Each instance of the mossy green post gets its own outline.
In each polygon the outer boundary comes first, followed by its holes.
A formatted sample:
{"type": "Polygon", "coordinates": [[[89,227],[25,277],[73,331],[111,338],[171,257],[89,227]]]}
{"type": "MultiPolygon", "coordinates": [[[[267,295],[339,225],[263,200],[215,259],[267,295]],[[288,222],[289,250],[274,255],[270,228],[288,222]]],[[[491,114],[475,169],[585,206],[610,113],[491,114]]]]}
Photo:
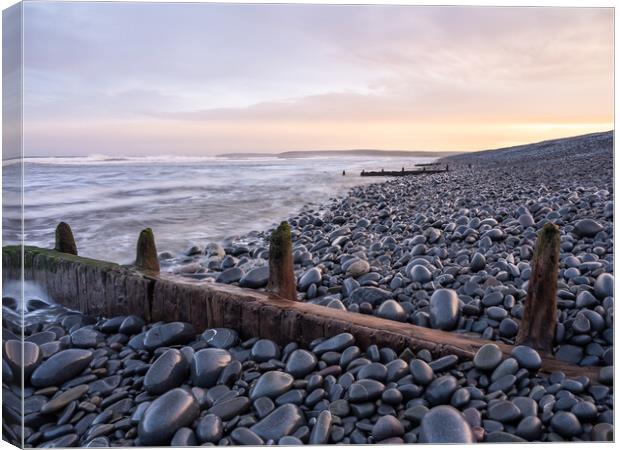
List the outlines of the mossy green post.
{"type": "Polygon", "coordinates": [[[78,254],[74,236],[72,232],[71,228],[68,224],[64,222],[60,222],[57,226],[55,232],[55,250],[59,252],[75,255],[78,254]]]}
{"type": "Polygon", "coordinates": [[[297,300],[296,282],[293,265],[292,243],[291,230],[289,224],[283,221],[271,235],[269,254],[269,277],[267,290],[287,299],[293,300],[297,300]]]}
{"type": "Polygon", "coordinates": [[[560,232],[558,227],[551,223],[546,223],[538,234],[531,265],[532,272],[529,281],[528,289],[524,305],[524,311],[516,340],[517,344],[528,345],[538,350],[551,353],[556,328],[557,306],[556,302],[560,247],[560,232]]]}
{"type": "Polygon", "coordinates": [[[136,260],[135,265],[140,270],[155,272],[160,272],[160,267],[153,232],[151,228],[147,228],[141,231],[137,244],[136,260]]]}

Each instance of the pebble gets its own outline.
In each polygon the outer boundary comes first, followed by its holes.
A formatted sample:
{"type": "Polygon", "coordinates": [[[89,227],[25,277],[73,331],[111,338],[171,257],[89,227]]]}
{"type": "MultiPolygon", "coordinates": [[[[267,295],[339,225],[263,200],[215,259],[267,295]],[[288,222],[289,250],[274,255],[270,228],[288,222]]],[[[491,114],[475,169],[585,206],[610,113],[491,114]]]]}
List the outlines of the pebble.
{"type": "Polygon", "coordinates": [[[31,375],[31,382],[34,387],[45,387],[49,386],[60,385],[80,374],[86,368],[93,358],[93,354],[90,350],[80,349],[68,349],[59,352],[53,355],[38,366],[31,375]]]}
{"type": "Polygon", "coordinates": [[[432,329],[433,328],[444,330],[453,330],[458,321],[460,312],[459,309],[459,302],[458,297],[455,291],[447,289],[438,289],[432,294],[430,301],[430,317],[432,329]]]}
{"type": "Polygon", "coordinates": [[[493,370],[501,363],[502,359],[502,353],[500,349],[497,345],[489,343],[482,346],[475,354],[473,362],[476,368],[487,371],[493,370]]]}
{"type": "Polygon", "coordinates": [[[194,358],[191,367],[191,379],[195,386],[209,388],[215,385],[221,372],[232,360],[232,356],[227,350],[215,348],[207,348],[199,351],[194,354],[194,358]]]}
{"type": "Polygon", "coordinates": [[[375,442],[380,442],[390,438],[403,436],[405,431],[403,426],[397,418],[391,415],[386,415],[379,418],[372,428],[372,436],[375,442]]]}
{"type": "Polygon", "coordinates": [[[295,378],[302,378],[313,371],[317,365],[317,357],[312,353],[303,349],[297,349],[291,353],[288,359],[285,370],[295,378]]]}
{"type": "Polygon", "coordinates": [[[304,416],[301,411],[296,405],[290,404],[284,404],[277,408],[266,417],[262,419],[249,429],[265,441],[272,439],[277,440],[285,436],[290,435],[301,426],[305,424],[304,416]]]}
{"type": "Polygon", "coordinates": [[[181,385],[189,373],[190,367],[189,363],[179,350],[175,349],[169,349],[156,360],[150,367],[146,373],[143,383],[144,387],[149,394],[159,395],[181,385]]]}
{"type": "Polygon", "coordinates": [[[538,352],[530,347],[522,345],[520,345],[513,348],[511,352],[511,356],[516,359],[520,367],[525,368],[529,370],[539,370],[542,364],[542,360],[538,352]]]}
{"type": "Polygon", "coordinates": [[[433,408],[423,416],[421,423],[420,442],[425,443],[461,443],[468,444],[475,443],[474,435],[471,428],[460,412],[451,406],[441,405],[433,408]]]}
{"type": "Polygon", "coordinates": [[[288,373],[277,371],[270,371],[263,374],[258,380],[250,393],[250,399],[254,400],[261,397],[268,397],[273,399],[287,392],[292,386],[294,381],[294,377],[288,373]]]}
{"type": "Polygon", "coordinates": [[[174,434],[179,428],[188,426],[195,420],[200,411],[198,403],[193,395],[180,388],[176,388],[159,397],[150,404],[144,413],[139,423],[138,430],[138,436],[142,445],[166,445],[170,444],[170,440],[174,434]]]}

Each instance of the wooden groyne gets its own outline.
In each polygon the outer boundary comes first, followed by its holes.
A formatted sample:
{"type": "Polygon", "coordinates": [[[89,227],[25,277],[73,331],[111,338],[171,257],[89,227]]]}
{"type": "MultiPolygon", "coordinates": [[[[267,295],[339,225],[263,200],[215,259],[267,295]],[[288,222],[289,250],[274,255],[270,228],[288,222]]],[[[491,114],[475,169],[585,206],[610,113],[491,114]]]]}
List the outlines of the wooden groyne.
{"type": "MultiPolygon", "coordinates": [[[[372,344],[391,347],[399,353],[407,348],[414,350],[427,349],[437,356],[454,354],[463,359],[470,359],[480,347],[489,341],[449,332],[421,327],[371,316],[286,299],[274,294],[205,281],[188,279],[173,274],[142,272],[135,268],[40,248],[13,246],[3,247],[3,282],[21,279],[22,260],[24,280],[35,282],[54,302],[93,316],[139,315],[147,321],[184,321],[192,323],[197,330],[213,327],[229,327],[238,331],[243,338],[258,337],[270,339],[282,344],[294,341],[306,346],[315,339],[346,332],[353,334],[358,345],[363,349],[372,344]]],[[[542,370],[546,372],[562,371],[569,376],[585,375],[596,381],[598,374],[597,367],[580,367],[543,355],[542,370]]],[[[513,346],[494,341],[507,356],[513,346]]]]}
{"type": "Polygon", "coordinates": [[[432,174],[448,172],[450,167],[447,164],[444,168],[439,169],[433,168],[422,167],[422,169],[408,170],[404,170],[404,168],[399,171],[387,171],[383,170],[375,171],[369,171],[363,170],[359,175],[363,177],[380,176],[413,176],[428,175],[432,174]]]}

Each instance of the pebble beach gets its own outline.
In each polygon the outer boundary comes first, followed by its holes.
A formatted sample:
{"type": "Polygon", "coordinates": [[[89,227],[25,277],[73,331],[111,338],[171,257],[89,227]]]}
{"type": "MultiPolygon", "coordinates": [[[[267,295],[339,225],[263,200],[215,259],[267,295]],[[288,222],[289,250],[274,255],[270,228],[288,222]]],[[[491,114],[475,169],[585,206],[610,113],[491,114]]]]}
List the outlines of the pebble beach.
{"type": "MultiPolygon", "coordinates": [[[[531,347],[517,345],[507,357],[491,342],[480,349],[472,360],[463,361],[454,355],[438,357],[425,350],[397,353],[389,348],[360,348],[348,332],[322,338],[302,349],[295,341],[282,346],[270,340],[241,336],[243,330],[219,329],[195,330],[188,322],[146,323],[138,316],[93,317],[30,298],[24,306],[27,313],[23,358],[17,301],[3,297],[3,437],[12,442],[21,441],[21,394],[24,401],[24,443],[30,447],[95,447],[155,445],[260,445],[517,442],[532,441],[613,441],[613,134],[608,132],[494,151],[460,155],[442,160],[451,169],[445,173],[387,179],[359,186],[317,208],[305,208],[287,220],[292,229],[298,300],[514,345],[531,271],[530,262],[538,231],[549,221],[559,226],[561,237],[557,327],[553,352],[557,359],[583,366],[599,366],[598,383],[586,377],[540,372],[541,356],[531,347]],[[20,366],[24,367],[24,387],[20,387],[20,366]]],[[[162,269],[188,277],[260,290],[266,287],[269,230],[258,230],[245,235],[193,247],[183,254],[160,254],[162,269]]]]}

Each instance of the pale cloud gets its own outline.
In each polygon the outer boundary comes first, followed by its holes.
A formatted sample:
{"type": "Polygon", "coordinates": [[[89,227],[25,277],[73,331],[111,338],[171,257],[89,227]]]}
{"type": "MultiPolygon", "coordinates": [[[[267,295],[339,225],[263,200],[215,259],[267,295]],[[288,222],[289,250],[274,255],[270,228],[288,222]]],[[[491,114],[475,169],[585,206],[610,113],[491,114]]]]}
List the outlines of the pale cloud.
{"type": "Polygon", "coordinates": [[[376,148],[438,150],[471,150],[607,129],[613,126],[613,9],[584,8],[494,8],[363,6],[71,3],[27,3],[25,11],[25,126],[27,150],[30,154],[149,153],[211,154],[229,151],[278,151],[296,149],[376,148]]]}

